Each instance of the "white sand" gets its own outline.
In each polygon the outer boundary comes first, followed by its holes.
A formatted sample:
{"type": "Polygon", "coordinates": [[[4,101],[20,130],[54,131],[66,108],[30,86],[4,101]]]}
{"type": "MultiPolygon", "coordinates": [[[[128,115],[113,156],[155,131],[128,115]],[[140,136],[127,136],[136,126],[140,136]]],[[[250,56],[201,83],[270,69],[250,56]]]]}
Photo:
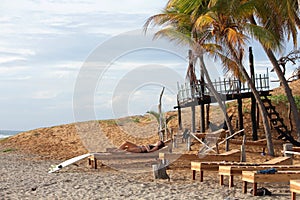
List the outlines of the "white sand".
{"type": "Polygon", "coordinates": [[[227,186],[218,186],[218,175],[214,173],[204,176],[204,182],[200,184],[199,180],[191,181],[191,170],[187,169],[181,170],[167,170],[172,180],[154,180],[151,172],[145,173],[126,173],[111,169],[107,167],[101,167],[97,170],[88,168],[86,160],[75,165],[69,166],[56,173],[47,174],[50,164],[57,164],[61,161],[44,161],[32,156],[13,153],[0,153],[0,163],[1,167],[0,172],[0,199],[97,199],[194,199],[229,199],[286,199],[290,198],[289,186],[285,184],[276,185],[276,184],[263,185],[273,192],[274,195],[270,197],[254,197],[249,194],[250,188],[248,190],[248,194],[242,194],[241,180],[237,177],[235,182],[237,185],[233,189],[229,190],[227,186]]]}

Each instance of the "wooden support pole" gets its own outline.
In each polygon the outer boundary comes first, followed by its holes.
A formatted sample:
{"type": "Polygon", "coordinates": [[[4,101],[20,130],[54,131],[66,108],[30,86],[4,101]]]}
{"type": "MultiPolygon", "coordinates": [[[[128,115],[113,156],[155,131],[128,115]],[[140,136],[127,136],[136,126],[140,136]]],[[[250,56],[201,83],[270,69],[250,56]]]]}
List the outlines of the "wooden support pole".
{"type": "Polygon", "coordinates": [[[243,138],[243,142],[241,146],[241,160],[239,161],[243,162],[246,162],[246,154],[245,145],[246,139],[246,135],[244,135],[243,138]]]}
{"type": "Polygon", "coordinates": [[[238,116],[239,126],[239,130],[240,130],[244,129],[243,118],[243,107],[242,98],[239,96],[237,100],[238,104],[238,116]]]}
{"type": "Polygon", "coordinates": [[[293,154],[289,154],[288,152],[293,151],[293,144],[289,143],[285,143],[287,144],[283,144],[283,149],[284,155],[285,157],[289,157],[293,158],[293,154]]]}
{"type": "Polygon", "coordinates": [[[195,106],[193,106],[195,105],[191,106],[192,116],[192,132],[196,132],[196,124],[195,115],[196,117],[195,110],[195,106]]]}
{"type": "MultiPolygon", "coordinates": [[[[206,132],[205,131],[205,106],[203,102],[201,102],[200,109],[200,116],[201,114],[200,118],[201,132],[202,133],[206,132]]],[[[204,83],[204,73],[202,69],[201,72],[200,78],[201,88],[201,96],[204,100],[203,96],[204,97],[205,86],[204,85],[205,81],[204,83]]]]}
{"type": "MultiPolygon", "coordinates": [[[[257,130],[256,109],[256,101],[254,96],[252,93],[251,98],[251,112],[252,130],[252,137],[253,141],[259,140],[258,139],[257,130]]],[[[249,62],[251,78],[254,85],[255,85],[255,79],[254,64],[254,60],[252,51],[252,47],[249,47],[249,62]]]]}
{"type": "Polygon", "coordinates": [[[210,118],[209,114],[210,110],[210,104],[207,104],[206,107],[206,128],[210,127],[209,126],[209,122],[210,124],[209,120],[210,121],[209,117],[210,118]]]}
{"type": "Polygon", "coordinates": [[[177,103],[178,115],[178,129],[181,130],[182,130],[182,123],[181,108],[179,104],[179,102],[177,99],[177,103]]]}

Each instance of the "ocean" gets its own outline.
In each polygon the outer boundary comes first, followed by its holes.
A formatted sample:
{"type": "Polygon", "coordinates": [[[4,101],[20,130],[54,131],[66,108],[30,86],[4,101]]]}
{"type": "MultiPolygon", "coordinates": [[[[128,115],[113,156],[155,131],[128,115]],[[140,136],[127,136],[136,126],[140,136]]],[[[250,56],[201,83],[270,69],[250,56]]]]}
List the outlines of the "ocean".
{"type": "Polygon", "coordinates": [[[3,138],[9,137],[10,136],[15,135],[23,131],[19,131],[5,130],[0,130],[0,139],[3,138]]]}

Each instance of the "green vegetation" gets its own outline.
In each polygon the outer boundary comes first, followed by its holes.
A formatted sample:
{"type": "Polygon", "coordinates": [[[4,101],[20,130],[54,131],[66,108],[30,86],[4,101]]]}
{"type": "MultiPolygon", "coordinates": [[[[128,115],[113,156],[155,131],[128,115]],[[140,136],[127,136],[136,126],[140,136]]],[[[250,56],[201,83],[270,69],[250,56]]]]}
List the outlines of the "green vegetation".
{"type": "MultiPolygon", "coordinates": [[[[274,95],[269,97],[271,101],[277,104],[282,103],[286,103],[284,104],[288,105],[288,101],[289,103],[287,96],[282,94],[278,95],[274,95]]],[[[296,103],[296,107],[297,105],[298,110],[300,110],[300,96],[294,96],[295,101],[296,103]]]]}
{"type": "Polygon", "coordinates": [[[108,124],[109,125],[118,125],[116,121],[117,120],[105,120],[104,122],[108,124]]]}
{"type": "Polygon", "coordinates": [[[132,119],[134,121],[132,122],[139,123],[140,123],[140,119],[137,117],[136,117],[132,119]]]}
{"type": "Polygon", "coordinates": [[[13,148],[10,148],[2,150],[3,153],[7,153],[10,152],[15,151],[17,150],[13,148]]]}

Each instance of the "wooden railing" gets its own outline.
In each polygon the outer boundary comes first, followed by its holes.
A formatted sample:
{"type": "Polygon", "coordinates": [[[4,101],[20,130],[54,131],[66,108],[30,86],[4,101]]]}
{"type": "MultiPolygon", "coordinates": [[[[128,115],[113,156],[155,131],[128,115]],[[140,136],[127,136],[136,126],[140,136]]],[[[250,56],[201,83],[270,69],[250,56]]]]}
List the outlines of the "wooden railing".
{"type": "MultiPolygon", "coordinates": [[[[180,84],[178,82],[178,95],[177,97],[179,102],[183,102],[190,101],[196,98],[200,98],[205,96],[206,95],[211,95],[211,94],[207,87],[206,83],[202,83],[198,80],[196,84],[192,84],[188,83],[180,84]],[[202,93],[201,91],[201,87],[205,89],[202,93]]],[[[233,94],[246,93],[251,92],[251,90],[248,84],[237,79],[223,79],[223,81],[220,77],[219,79],[214,81],[213,84],[214,87],[219,94],[228,95],[233,94]]],[[[259,74],[255,76],[255,86],[258,92],[259,91],[267,91],[270,89],[269,82],[269,78],[268,73],[266,74],[259,74]]]]}

